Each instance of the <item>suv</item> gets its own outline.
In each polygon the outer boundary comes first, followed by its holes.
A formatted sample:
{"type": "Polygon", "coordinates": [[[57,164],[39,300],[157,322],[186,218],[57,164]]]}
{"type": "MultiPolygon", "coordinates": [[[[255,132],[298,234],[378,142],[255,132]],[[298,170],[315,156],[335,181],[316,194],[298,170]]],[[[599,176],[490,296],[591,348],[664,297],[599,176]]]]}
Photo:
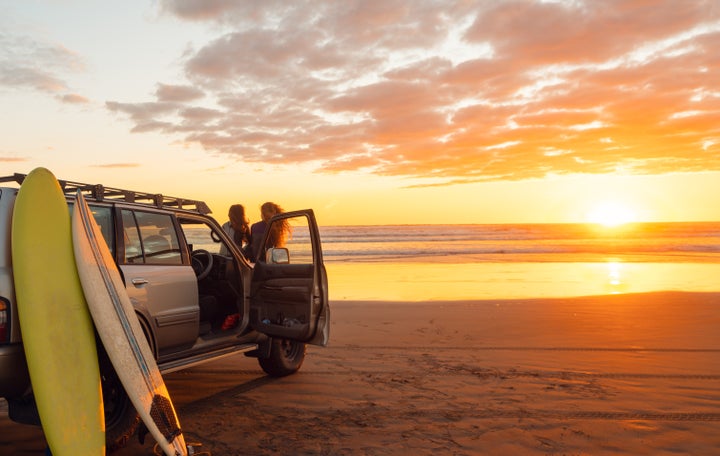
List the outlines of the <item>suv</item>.
{"type": "MultiPolygon", "coordinates": [[[[274,223],[290,224],[291,233],[285,246],[272,246],[266,237],[257,263],[251,263],[211,216],[209,207],[204,202],[67,181],[59,181],[71,208],[78,190],[83,192],[118,266],[142,328],[162,372],[167,373],[242,352],[258,359],[261,368],[270,376],[284,376],[296,372],[304,361],[306,344],[326,346],[329,335],[329,309],[326,272],[324,267],[318,227],[312,209],[285,213],[270,219],[269,234],[274,223]]],[[[14,294],[10,243],[11,221],[18,186],[1,186],[0,191],[0,397],[7,399],[10,420],[28,424],[40,424],[34,401],[21,340],[14,294]]],[[[106,424],[107,447],[109,452],[124,446],[139,425],[139,418],[100,344],[98,343],[106,424]]],[[[21,184],[26,175],[0,176],[0,182],[21,184]]]]}

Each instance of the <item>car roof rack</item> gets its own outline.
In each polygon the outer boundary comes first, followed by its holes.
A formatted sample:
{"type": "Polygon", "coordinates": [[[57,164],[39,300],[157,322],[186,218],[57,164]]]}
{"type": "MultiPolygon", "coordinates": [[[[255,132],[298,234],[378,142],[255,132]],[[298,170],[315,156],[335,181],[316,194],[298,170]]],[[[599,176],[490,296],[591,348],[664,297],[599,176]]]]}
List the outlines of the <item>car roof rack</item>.
{"type": "MultiPolygon", "coordinates": [[[[118,201],[148,205],[154,206],[160,208],[174,208],[196,212],[204,215],[212,212],[207,204],[203,201],[167,196],[161,194],[157,194],[120,189],[105,186],[101,184],[89,184],[57,179],[64,193],[75,193],[79,190],[83,192],[87,196],[97,201],[118,201]]],[[[15,182],[21,185],[27,175],[19,173],[15,173],[11,176],[0,177],[0,182],[15,182]]]]}

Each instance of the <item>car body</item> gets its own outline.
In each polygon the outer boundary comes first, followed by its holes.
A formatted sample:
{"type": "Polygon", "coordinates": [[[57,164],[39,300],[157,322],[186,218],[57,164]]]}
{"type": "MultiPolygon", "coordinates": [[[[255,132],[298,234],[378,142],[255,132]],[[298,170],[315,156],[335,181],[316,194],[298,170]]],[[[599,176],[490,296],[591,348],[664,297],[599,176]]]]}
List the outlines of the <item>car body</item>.
{"type": "MultiPolygon", "coordinates": [[[[270,220],[270,225],[286,220],[293,229],[290,238],[284,246],[269,245],[269,236],[264,240],[261,261],[251,264],[212,216],[206,204],[199,201],[105,187],[101,185],[60,181],[71,211],[78,190],[83,193],[114,257],[143,330],[162,372],[167,373],[242,352],[257,358],[263,370],[271,376],[290,375],[299,369],[305,357],[305,344],[326,345],[329,337],[329,311],[327,277],[323,262],[319,230],[312,209],[283,213],[270,220]]],[[[11,218],[18,187],[1,183],[22,184],[25,174],[0,177],[0,396],[8,401],[10,418],[21,423],[39,424],[23,350],[13,288],[11,248],[11,218]]],[[[105,408],[108,451],[122,447],[138,425],[138,418],[99,342],[99,351],[105,408]]]]}

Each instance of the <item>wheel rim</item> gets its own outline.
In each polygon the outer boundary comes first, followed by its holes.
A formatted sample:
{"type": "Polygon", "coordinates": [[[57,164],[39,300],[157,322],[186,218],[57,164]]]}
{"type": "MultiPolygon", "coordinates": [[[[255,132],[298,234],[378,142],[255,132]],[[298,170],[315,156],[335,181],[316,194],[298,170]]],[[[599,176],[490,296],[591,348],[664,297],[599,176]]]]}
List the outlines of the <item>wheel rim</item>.
{"type": "Polygon", "coordinates": [[[290,359],[295,359],[298,355],[301,349],[302,345],[290,340],[284,339],[280,343],[281,352],[285,358],[290,359]]]}

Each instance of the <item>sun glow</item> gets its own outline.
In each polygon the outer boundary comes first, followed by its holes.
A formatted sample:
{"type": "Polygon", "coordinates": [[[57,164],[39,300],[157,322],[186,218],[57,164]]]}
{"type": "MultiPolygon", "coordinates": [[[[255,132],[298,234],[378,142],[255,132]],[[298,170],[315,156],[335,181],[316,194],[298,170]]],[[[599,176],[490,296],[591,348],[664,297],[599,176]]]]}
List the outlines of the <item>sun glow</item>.
{"type": "Polygon", "coordinates": [[[636,213],[630,208],[622,204],[614,202],[603,202],[598,204],[586,214],[586,220],[591,223],[596,223],[608,227],[615,227],[627,223],[634,222],[636,219],[636,213]]]}

